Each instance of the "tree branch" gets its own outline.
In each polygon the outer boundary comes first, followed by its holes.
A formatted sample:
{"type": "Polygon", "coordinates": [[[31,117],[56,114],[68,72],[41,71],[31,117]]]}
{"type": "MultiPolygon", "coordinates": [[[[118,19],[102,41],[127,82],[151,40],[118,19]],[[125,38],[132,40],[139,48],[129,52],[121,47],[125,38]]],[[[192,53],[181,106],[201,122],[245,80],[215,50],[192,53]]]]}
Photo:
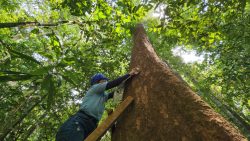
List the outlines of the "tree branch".
{"type": "Polygon", "coordinates": [[[58,26],[60,24],[69,23],[69,21],[60,21],[56,23],[40,23],[35,21],[33,22],[24,22],[10,23],[0,23],[0,28],[9,28],[13,27],[26,26],[58,26]]]}
{"type": "Polygon", "coordinates": [[[65,23],[72,24],[77,24],[81,26],[82,25],[86,23],[90,24],[94,22],[99,22],[97,21],[71,21],[66,20],[62,21],[59,21],[55,23],[40,23],[36,21],[29,22],[25,22],[9,23],[0,23],[0,28],[9,28],[23,26],[39,26],[44,27],[57,26],[61,24],[67,24],[65,23]]]}

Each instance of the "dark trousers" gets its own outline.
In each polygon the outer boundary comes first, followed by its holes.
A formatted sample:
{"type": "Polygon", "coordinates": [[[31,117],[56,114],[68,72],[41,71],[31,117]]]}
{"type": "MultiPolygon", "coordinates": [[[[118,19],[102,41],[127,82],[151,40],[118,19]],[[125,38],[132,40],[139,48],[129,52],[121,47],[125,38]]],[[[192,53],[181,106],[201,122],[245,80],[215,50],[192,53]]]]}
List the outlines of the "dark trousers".
{"type": "Polygon", "coordinates": [[[97,126],[98,121],[94,118],[81,111],[78,112],[67,120],[60,128],[56,135],[56,141],[83,141],[97,126]]]}

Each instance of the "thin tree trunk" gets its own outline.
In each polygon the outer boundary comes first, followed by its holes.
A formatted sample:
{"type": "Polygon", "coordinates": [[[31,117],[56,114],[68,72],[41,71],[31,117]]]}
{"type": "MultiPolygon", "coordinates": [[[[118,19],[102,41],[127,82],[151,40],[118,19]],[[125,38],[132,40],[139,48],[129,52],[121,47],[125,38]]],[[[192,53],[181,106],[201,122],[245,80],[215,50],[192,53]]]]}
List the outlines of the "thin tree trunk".
{"type": "Polygon", "coordinates": [[[225,106],[227,109],[227,110],[231,112],[231,113],[234,117],[235,118],[237,119],[244,128],[242,129],[246,130],[243,132],[248,133],[248,137],[249,137],[248,139],[250,140],[250,126],[240,115],[237,114],[239,113],[237,113],[229,107],[225,105],[225,106]]]}

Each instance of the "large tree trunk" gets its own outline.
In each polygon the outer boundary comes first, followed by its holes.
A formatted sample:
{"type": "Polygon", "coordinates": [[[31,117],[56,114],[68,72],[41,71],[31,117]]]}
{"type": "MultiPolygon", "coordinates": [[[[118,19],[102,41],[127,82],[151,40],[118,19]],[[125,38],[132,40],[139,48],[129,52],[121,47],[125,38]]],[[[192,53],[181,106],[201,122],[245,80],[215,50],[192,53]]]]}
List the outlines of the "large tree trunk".
{"type": "Polygon", "coordinates": [[[123,114],[116,127],[113,133],[112,138],[113,141],[176,141],[239,141],[246,140],[246,138],[240,134],[240,132],[221,116],[212,110],[212,108],[207,104],[184,83],[179,77],[174,74],[168,66],[159,59],[148,39],[142,25],[138,25],[135,32],[134,39],[134,47],[132,53],[131,68],[138,67],[141,69],[140,75],[135,77],[131,83],[126,88],[125,97],[130,95],[135,98],[135,103],[128,112],[123,114]]]}

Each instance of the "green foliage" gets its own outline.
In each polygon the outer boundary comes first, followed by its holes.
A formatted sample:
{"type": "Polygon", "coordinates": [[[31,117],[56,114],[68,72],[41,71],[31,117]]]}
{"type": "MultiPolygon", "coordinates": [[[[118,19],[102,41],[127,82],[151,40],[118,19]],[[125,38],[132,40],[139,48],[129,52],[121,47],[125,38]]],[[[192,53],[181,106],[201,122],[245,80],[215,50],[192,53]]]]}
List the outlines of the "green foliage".
{"type": "MultiPolygon", "coordinates": [[[[132,42],[133,27],[139,22],[143,21],[151,41],[160,57],[178,72],[200,96],[219,112],[236,124],[245,134],[243,125],[234,121],[235,117],[229,117],[225,112],[228,106],[235,111],[246,121],[245,125],[249,124],[250,114],[249,72],[250,68],[250,43],[249,39],[250,33],[250,3],[246,1],[191,1],[153,0],[144,2],[123,0],[114,1],[94,0],[55,0],[45,1],[1,0],[0,5],[0,53],[0,104],[1,108],[0,115],[2,125],[0,129],[0,140],[53,140],[58,127],[71,115],[77,111],[79,104],[89,85],[89,78],[97,72],[102,72],[112,79],[126,72],[129,64],[132,42]],[[194,50],[199,54],[203,54],[205,59],[203,62],[185,64],[179,56],[175,56],[172,51],[177,45],[185,50],[194,50]],[[148,11],[156,9],[161,6],[163,14],[160,18],[149,16],[148,11]]],[[[112,108],[112,104],[108,103],[107,107],[112,108]]]]}
{"type": "Polygon", "coordinates": [[[114,78],[122,74],[126,73],[130,57],[131,39],[130,29],[145,15],[148,9],[133,2],[128,1],[108,2],[101,0],[78,1],[60,0],[53,0],[44,2],[26,1],[13,1],[1,1],[0,14],[1,18],[0,39],[0,81],[1,79],[0,88],[1,110],[1,123],[4,123],[0,129],[0,140],[53,140],[58,127],[71,115],[75,113],[78,109],[79,103],[89,86],[89,78],[94,74],[98,72],[103,72],[110,78],[114,78]]]}

